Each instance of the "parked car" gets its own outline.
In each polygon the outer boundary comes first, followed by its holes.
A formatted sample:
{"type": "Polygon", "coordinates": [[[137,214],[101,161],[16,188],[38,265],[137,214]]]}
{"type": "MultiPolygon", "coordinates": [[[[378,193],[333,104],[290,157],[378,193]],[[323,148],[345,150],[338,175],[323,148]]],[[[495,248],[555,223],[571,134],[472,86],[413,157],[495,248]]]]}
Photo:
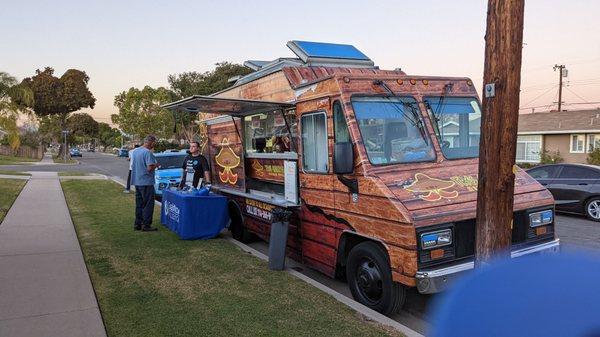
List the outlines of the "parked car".
{"type": "Polygon", "coordinates": [[[527,173],[537,180],[551,192],[555,199],[555,206],[557,211],[582,214],[595,221],[600,221],[600,167],[591,165],[577,164],[553,164],[539,166],[528,170],[527,173]]]}
{"type": "Polygon", "coordinates": [[[164,190],[170,187],[177,186],[180,184],[182,177],[182,168],[184,160],[187,155],[185,152],[175,151],[164,151],[166,152],[156,153],[155,156],[160,166],[155,173],[155,195],[159,198],[161,197],[164,190]]]}
{"type": "Polygon", "coordinates": [[[80,150],[76,148],[74,148],[70,149],[70,153],[69,151],[71,157],[82,157],[82,154],[80,150]]]}
{"type": "Polygon", "coordinates": [[[126,148],[120,148],[119,150],[118,148],[117,156],[120,157],[126,157],[126,159],[129,155],[129,151],[128,153],[129,150],[126,148]]]}

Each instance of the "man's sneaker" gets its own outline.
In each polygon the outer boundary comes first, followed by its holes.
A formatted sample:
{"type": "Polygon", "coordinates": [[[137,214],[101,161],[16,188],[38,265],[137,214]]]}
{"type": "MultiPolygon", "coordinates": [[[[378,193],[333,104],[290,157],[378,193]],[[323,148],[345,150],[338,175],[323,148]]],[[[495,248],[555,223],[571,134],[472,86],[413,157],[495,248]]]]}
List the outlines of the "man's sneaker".
{"type": "Polygon", "coordinates": [[[142,230],[142,227],[140,226],[134,226],[134,230],[137,231],[142,230]]]}
{"type": "Polygon", "coordinates": [[[130,193],[130,190],[124,190],[123,193],[130,193]]]}
{"type": "Polygon", "coordinates": [[[142,229],[142,231],[157,231],[158,229],[154,227],[148,226],[144,226],[142,229]]]}

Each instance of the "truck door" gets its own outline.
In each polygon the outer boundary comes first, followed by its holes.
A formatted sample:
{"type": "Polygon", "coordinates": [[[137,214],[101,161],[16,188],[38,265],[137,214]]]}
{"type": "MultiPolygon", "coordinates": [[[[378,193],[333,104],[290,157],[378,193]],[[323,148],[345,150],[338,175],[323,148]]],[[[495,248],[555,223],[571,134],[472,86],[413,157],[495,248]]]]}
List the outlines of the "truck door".
{"type": "Polygon", "coordinates": [[[301,145],[299,169],[300,189],[302,208],[300,212],[303,262],[308,265],[329,275],[333,275],[335,268],[336,245],[335,236],[335,229],[331,224],[331,220],[334,216],[333,180],[330,149],[332,145],[329,136],[332,130],[331,113],[324,109],[312,109],[317,107],[311,107],[303,110],[299,104],[298,111],[307,110],[305,114],[301,112],[300,123],[301,145]]]}

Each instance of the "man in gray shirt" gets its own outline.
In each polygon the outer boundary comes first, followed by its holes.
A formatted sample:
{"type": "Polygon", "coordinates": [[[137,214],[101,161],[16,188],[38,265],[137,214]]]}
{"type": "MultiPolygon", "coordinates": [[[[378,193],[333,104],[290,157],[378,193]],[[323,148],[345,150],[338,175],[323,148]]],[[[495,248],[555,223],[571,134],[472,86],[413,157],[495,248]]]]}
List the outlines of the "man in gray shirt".
{"type": "Polygon", "coordinates": [[[131,173],[132,186],[135,185],[136,204],[134,230],[151,231],[155,231],[158,229],[151,226],[153,218],[154,204],[154,194],[155,170],[158,166],[156,158],[151,151],[154,147],[156,140],[155,136],[149,135],[144,140],[144,145],[132,152],[131,163],[132,168],[131,173]]]}

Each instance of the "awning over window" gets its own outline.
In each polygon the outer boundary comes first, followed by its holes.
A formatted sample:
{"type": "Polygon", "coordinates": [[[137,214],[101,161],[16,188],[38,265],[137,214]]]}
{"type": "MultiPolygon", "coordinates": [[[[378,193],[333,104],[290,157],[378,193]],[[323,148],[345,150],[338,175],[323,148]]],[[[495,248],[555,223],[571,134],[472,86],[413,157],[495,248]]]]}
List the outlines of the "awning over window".
{"type": "Polygon", "coordinates": [[[294,108],[293,104],[281,102],[277,102],[254,100],[249,100],[200,96],[195,95],[181,100],[163,105],[162,107],[172,110],[188,112],[192,113],[199,112],[227,115],[235,117],[240,117],[279,110],[294,108]]]}

